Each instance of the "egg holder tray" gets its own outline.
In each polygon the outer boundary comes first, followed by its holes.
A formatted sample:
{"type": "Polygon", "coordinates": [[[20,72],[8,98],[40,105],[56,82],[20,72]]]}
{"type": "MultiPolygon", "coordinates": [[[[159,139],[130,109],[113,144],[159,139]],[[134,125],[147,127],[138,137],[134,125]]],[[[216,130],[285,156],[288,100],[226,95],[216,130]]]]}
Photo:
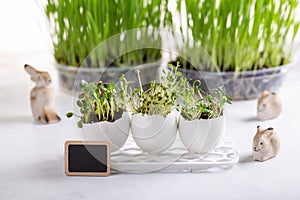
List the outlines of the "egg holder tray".
{"type": "Polygon", "coordinates": [[[239,160],[239,155],[235,146],[231,140],[226,138],[222,138],[216,147],[210,152],[204,155],[188,152],[178,136],[170,149],[162,153],[156,154],[149,154],[142,151],[136,144],[131,135],[124,146],[118,151],[111,153],[111,168],[113,173],[136,173],[159,172],[197,172],[208,171],[212,169],[225,169],[230,168],[236,164],[239,160]]]}

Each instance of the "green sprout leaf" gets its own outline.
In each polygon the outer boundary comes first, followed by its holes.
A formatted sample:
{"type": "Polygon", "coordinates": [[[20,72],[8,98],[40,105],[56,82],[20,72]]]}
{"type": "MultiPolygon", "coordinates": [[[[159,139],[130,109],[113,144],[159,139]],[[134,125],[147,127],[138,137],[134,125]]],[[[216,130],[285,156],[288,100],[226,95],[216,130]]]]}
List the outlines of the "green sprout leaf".
{"type": "Polygon", "coordinates": [[[69,118],[73,117],[74,114],[70,112],[68,112],[67,114],[66,112],[66,117],[69,118]]]}
{"type": "MultiPolygon", "coordinates": [[[[81,82],[81,87],[82,93],[78,96],[77,105],[80,111],[80,115],[76,115],[70,112],[65,115],[69,118],[75,116],[79,118],[78,127],[82,127],[83,124],[91,123],[95,123],[103,121],[107,121],[112,122],[115,120],[115,113],[120,111],[118,109],[124,110],[125,104],[122,100],[117,98],[117,92],[115,83],[107,83],[93,82],[89,83],[85,82],[81,82]]],[[[126,94],[125,88],[121,91],[126,94]]],[[[127,89],[127,82],[125,86],[127,89]]]]}
{"type": "Polygon", "coordinates": [[[84,127],[83,126],[82,121],[78,121],[77,126],[80,128],[84,127]]]}

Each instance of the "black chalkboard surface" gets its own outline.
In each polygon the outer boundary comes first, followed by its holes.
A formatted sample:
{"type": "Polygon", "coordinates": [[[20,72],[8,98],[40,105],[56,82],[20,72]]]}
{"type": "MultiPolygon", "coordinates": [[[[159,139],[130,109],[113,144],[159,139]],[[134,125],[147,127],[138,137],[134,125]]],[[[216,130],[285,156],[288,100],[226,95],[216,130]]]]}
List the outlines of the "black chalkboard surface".
{"type": "Polygon", "coordinates": [[[65,146],[65,175],[90,176],[108,176],[110,173],[109,145],[107,142],[99,141],[66,141],[65,146]]]}

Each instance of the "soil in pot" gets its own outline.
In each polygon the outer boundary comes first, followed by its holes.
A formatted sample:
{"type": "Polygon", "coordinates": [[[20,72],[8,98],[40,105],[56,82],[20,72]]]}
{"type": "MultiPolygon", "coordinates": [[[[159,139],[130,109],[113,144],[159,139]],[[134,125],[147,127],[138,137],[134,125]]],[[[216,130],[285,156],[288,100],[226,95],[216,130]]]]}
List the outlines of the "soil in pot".
{"type": "Polygon", "coordinates": [[[286,72],[290,65],[282,65],[282,66],[271,68],[266,68],[254,71],[248,71],[236,73],[234,72],[212,72],[200,71],[193,69],[188,69],[178,68],[183,73],[183,77],[184,76],[191,79],[191,83],[195,80],[201,80],[200,88],[206,92],[209,92],[218,87],[224,85],[227,94],[232,97],[233,100],[240,100],[255,99],[259,97],[264,90],[272,91],[277,91],[281,86],[283,82],[286,72]]]}
{"type": "Polygon", "coordinates": [[[105,83],[112,82],[118,82],[118,78],[119,78],[121,74],[126,74],[130,73],[134,74],[135,69],[140,69],[143,75],[143,79],[146,82],[150,82],[152,79],[157,77],[160,65],[161,64],[155,63],[149,63],[151,64],[146,64],[134,67],[130,66],[126,67],[119,67],[97,68],[88,68],[68,66],[57,64],[56,67],[58,71],[59,84],[63,91],[70,93],[74,91],[77,92],[81,91],[80,84],[83,79],[87,82],[96,82],[100,80],[105,83]]]}

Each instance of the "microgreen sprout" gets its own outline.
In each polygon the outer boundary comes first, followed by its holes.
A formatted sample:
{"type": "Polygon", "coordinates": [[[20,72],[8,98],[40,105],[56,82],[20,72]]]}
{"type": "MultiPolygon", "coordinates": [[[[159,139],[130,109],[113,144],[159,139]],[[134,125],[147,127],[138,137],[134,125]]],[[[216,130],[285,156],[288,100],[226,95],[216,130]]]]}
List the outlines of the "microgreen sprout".
{"type": "Polygon", "coordinates": [[[191,86],[187,78],[182,78],[181,81],[185,87],[182,93],[180,93],[182,101],[181,110],[181,114],[184,118],[188,120],[205,119],[210,119],[220,117],[223,113],[225,103],[231,104],[231,98],[226,93],[223,87],[216,88],[212,94],[205,94],[199,87],[201,83],[197,79],[191,86]]]}
{"type": "Polygon", "coordinates": [[[130,105],[131,109],[134,114],[138,114],[138,113],[150,115],[161,115],[165,117],[177,108],[176,102],[178,98],[179,77],[181,76],[181,73],[177,71],[179,64],[176,67],[172,66],[170,71],[163,71],[163,76],[161,76],[160,81],[156,80],[151,81],[150,86],[147,90],[144,90],[141,83],[140,72],[136,71],[138,78],[139,83],[139,87],[134,89],[133,94],[130,100],[130,105]]]}
{"type": "Polygon", "coordinates": [[[70,112],[65,115],[69,118],[75,116],[79,118],[78,125],[81,128],[83,124],[100,122],[103,121],[107,121],[111,122],[115,120],[115,113],[119,111],[119,106],[117,106],[115,101],[116,99],[116,91],[114,83],[102,83],[101,81],[97,82],[88,83],[84,81],[80,84],[81,90],[82,88],[82,93],[78,95],[77,105],[80,109],[80,115],[70,112]]]}

